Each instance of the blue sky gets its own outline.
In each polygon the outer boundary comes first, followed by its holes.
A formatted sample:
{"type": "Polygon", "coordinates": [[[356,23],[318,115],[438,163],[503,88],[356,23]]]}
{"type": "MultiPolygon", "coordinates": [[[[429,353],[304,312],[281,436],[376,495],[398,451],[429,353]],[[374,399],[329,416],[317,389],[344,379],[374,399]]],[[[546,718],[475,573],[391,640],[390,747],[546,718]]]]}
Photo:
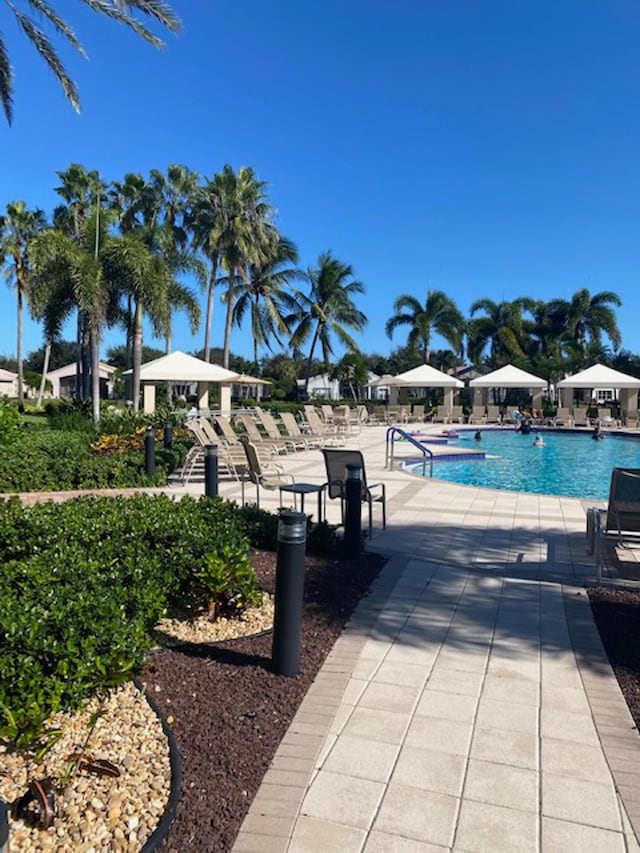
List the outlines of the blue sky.
{"type": "MultiPolygon", "coordinates": [[[[55,172],[76,161],[112,180],[178,162],[210,177],[226,163],[251,166],[267,181],[281,232],[297,242],[303,266],[311,265],[326,248],[351,265],[367,291],[360,305],[370,320],[359,342],[364,351],[386,353],[407,339],[401,328],[390,342],[383,332],[397,294],[409,292],[424,300],[428,286],[448,292],[465,314],[475,298],[568,297],[579,288],[616,291],[624,301],[618,316],[624,347],[639,352],[640,264],[640,5],[634,0],[529,0],[458,0],[454,2],[361,0],[173,1],[185,29],[160,53],[119,26],[69,0],[58,0],[55,7],[71,21],[91,57],[89,62],[61,46],[61,53],[80,89],[84,112],[77,117],[45,66],[0,6],[0,26],[9,47],[16,76],[14,126],[0,120],[0,208],[18,197],[49,212],[57,202],[55,172]]],[[[15,351],[15,296],[4,284],[0,286],[0,354],[15,351]]],[[[175,320],[174,349],[192,350],[202,346],[202,334],[192,339],[185,320],[175,320]]],[[[41,330],[29,321],[25,333],[25,352],[41,345],[41,330]]],[[[250,334],[234,331],[232,351],[250,356],[250,334]]],[[[222,344],[222,309],[217,305],[213,343],[222,344]]],[[[120,342],[120,333],[112,332],[105,343],[120,342]]]]}

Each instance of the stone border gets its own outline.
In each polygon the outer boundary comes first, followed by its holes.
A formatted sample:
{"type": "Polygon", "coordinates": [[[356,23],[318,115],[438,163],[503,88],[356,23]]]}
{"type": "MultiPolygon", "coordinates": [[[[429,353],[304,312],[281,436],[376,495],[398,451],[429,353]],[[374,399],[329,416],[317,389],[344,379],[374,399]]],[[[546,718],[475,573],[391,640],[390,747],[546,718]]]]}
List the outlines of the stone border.
{"type": "Polygon", "coordinates": [[[170,794],[165,811],[158,824],[141,849],[141,853],[154,853],[160,846],[166,837],[173,821],[181,792],[182,778],[182,766],[176,739],[164,715],[155,701],[144,688],[144,687],[136,676],[134,682],[160,721],[164,733],[167,738],[169,746],[169,757],[171,776],[170,794]]]}
{"type": "Polygon", "coordinates": [[[566,620],[579,674],[587,697],[598,736],[617,791],[623,817],[627,817],[637,841],[640,842],[640,737],[604,648],[594,619],[586,589],[582,587],[563,586],[564,601],[566,620]]]}

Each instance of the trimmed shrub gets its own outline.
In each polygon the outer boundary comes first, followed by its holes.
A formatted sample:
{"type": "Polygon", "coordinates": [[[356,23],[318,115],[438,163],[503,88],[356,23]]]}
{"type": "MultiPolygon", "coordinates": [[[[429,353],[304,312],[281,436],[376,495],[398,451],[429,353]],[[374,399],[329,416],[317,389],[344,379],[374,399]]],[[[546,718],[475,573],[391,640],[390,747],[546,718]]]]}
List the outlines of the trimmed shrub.
{"type": "Polygon", "coordinates": [[[51,735],[45,728],[47,718],[60,709],[75,709],[96,692],[128,679],[142,663],[151,643],[151,631],[170,603],[193,599],[194,583],[206,588],[207,600],[238,610],[255,599],[257,580],[247,560],[249,546],[241,517],[234,505],[215,499],[172,501],[169,497],[140,495],[129,498],[78,498],[61,504],[43,503],[24,509],[17,499],[0,502],[0,562],[3,566],[0,619],[0,737],[12,739],[19,748],[39,749],[51,735]]]}

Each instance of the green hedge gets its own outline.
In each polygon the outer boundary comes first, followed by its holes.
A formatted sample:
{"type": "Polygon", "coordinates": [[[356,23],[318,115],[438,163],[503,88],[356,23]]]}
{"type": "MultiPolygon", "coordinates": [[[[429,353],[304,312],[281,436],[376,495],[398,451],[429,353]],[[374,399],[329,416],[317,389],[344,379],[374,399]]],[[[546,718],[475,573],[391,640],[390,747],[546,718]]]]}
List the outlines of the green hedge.
{"type": "Polygon", "coordinates": [[[182,462],[186,453],[187,444],[179,441],[171,451],[156,445],[156,473],[153,479],[146,477],[143,452],[109,456],[96,455],[91,451],[89,435],[75,432],[39,430],[31,433],[23,433],[9,444],[0,446],[0,492],[66,490],[89,488],[110,488],[139,487],[165,484],[169,473],[182,462]]]}
{"type": "MultiPolygon", "coordinates": [[[[139,496],[128,498],[78,498],[61,504],[45,503],[24,509],[17,499],[0,502],[0,563],[2,570],[0,621],[0,737],[12,739],[20,747],[33,748],[46,739],[45,720],[59,709],[74,709],[97,691],[125,680],[141,665],[150,646],[151,631],[170,603],[193,597],[194,587],[202,596],[202,568],[217,567],[226,580],[225,598],[237,605],[241,594],[251,599],[258,583],[247,571],[248,542],[245,521],[234,505],[218,500],[184,498],[176,503],[166,496],[139,496]]],[[[215,576],[206,578],[212,584],[220,583],[215,576]]]]}

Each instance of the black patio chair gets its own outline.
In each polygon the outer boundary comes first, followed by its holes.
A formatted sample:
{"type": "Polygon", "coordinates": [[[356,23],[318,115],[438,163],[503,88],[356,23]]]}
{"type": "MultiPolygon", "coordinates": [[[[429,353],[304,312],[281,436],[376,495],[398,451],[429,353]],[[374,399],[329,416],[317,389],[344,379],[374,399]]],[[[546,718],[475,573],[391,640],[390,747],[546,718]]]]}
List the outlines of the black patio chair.
{"type": "Polygon", "coordinates": [[[326,495],[331,499],[339,498],[341,502],[341,512],[343,524],[344,520],[346,489],[346,466],[352,464],[360,466],[362,473],[362,482],[361,496],[362,502],[367,502],[368,508],[368,534],[370,539],[372,534],[372,511],[373,503],[380,503],[382,510],[382,527],[386,529],[386,492],[384,483],[367,484],[366,473],[363,455],[359,450],[324,448],[320,449],[324,457],[327,476],[326,495]]]}

